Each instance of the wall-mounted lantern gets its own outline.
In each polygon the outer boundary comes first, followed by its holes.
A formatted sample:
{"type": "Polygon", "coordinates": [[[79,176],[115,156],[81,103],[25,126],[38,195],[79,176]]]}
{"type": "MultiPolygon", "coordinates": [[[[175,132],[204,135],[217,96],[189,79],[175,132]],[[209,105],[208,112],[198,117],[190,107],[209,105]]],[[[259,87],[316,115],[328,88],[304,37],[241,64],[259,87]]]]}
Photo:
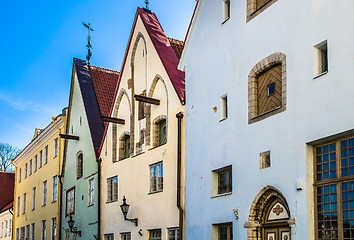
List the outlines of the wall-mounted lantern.
{"type": "Polygon", "coordinates": [[[126,203],[126,199],[124,195],[123,199],[123,203],[124,204],[120,205],[122,213],[123,213],[124,219],[125,221],[129,221],[135,223],[135,226],[138,226],[138,218],[130,219],[127,218],[127,214],[129,210],[130,205],[126,203]]]}
{"type": "Polygon", "coordinates": [[[69,217],[70,215],[70,220],[69,218],[68,223],[70,230],[70,232],[77,234],[80,238],[81,236],[81,231],[77,231],[76,227],[75,229],[74,226],[75,222],[72,218],[72,216],[70,213],[69,217]]]}

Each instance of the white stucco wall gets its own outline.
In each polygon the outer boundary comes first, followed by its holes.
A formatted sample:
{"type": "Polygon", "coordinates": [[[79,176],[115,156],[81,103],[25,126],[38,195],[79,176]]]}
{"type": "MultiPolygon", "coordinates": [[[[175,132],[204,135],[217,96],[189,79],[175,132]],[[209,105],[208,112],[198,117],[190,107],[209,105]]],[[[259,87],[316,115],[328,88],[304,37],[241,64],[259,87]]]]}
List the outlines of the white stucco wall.
{"type": "Polygon", "coordinates": [[[186,110],[186,239],[211,239],[211,225],[216,223],[233,221],[234,239],[246,239],[247,234],[243,224],[248,221],[251,204],[260,190],[267,185],[273,186],[281,191],[286,198],[290,208],[291,215],[296,221],[294,236],[295,240],[313,239],[313,186],[307,181],[312,179],[312,166],[312,157],[311,150],[305,143],[345,131],[353,128],[354,115],[351,109],[354,103],[352,95],[354,84],[352,80],[354,72],[354,50],[351,42],[354,37],[353,17],[354,2],[347,0],[340,3],[329,0],[279,0],[251,21],[246,24],[246,1],[231,1],[231,18],[222,25],[222,1],[202,0],[184,52],[180,66],[186,73],[187,99],[186,110]],[[281,52],[286,55],[287,85],[287,100],[286,111],[249,125],[248,120],[248,73],[259,61],[276,52],[281,52]],[[231,164],[233,172],[233,190],[231,195],[211,199],[211,171],[231,164]],[[325,40],[328,42],[328,54],[329,68],[328,73],[313,80],[314,65],[313,46],[325,40]],[[214,106],[219,107],[219,98],[226,93],[228,98],[229,118],[219,123],[219,112],[212,111],[214,106]],[[259,170],[259,153],[271,150],[271,167],[263,170],[259,170]],[[297,180],[304,180],[304,190],[296,191],[297,180]],[[239,220],[235,220],[233,209],[239,208],[239,220]]]}
{"type": "Polygon", "coordinates": [[[12,215],[9,210],[7,210],[5,211],[0,213],[0,239],[3,240],[10,240],[12,235],[12,215]]]}

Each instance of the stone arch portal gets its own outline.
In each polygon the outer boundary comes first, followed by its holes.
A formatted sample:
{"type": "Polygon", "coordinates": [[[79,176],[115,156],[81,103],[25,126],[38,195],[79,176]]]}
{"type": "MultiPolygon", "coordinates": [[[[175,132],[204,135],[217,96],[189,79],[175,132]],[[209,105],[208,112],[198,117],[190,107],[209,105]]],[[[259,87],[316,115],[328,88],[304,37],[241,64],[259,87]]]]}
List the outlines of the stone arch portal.
{"type": "Polygon", "coordinates": [[[247,230],[247,240],[288,240],[293,239],[293,228],[295,224],[294,218],[291,218],[290,211],[286,199],[281,192],[277,189],[271,186],[266,186],[258,193],[256,197],[251,206],[248,221],[243,225],[247,230]]]}

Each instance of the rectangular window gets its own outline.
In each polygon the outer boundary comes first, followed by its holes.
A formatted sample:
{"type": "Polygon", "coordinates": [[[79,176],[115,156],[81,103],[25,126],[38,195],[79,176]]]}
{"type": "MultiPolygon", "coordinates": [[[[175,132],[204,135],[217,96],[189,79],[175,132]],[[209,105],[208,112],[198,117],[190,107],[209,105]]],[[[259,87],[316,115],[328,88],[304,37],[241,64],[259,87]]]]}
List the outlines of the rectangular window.
{"type": "Polygon", "coordinates": [[[24,178],[25,180],[27,178],[28,166],[27,162],[25,165],[25,169],[24,178]]]}
{"type": "Polygon", "coordinates": [[[70,240],[70,233],[69,229],[65,229],[65,240],[70,240]]]}
{"type": "Polygon", "coordinates": [[[31,226],[31,240],[35,240],[35,223],[32,223],[31,226]]]}
{"type": "Polygon", "coordinates": [[[1,226],[1,239],[3,236],[4,222],[3,223],[2,221],[1,226]]]}
{"type": "Polygon", "coordinates": [[[228,110],[227,99],[227,95],[226,95],[220,98],[220,121],[225,120],[223,119],[227,119],[228,115],[228,110]]]}
{"type": "Polygon", "coordinates": [[[230,0],[223,0],[223,23],[229,19],[230,17],[230,0]]]}
{"type": "Polygon", "coordinates": [[[320,76],[328,72],[328,54],[327,41],[324,41],[314,46],[314,77],[320,76]]]}
{"type": "Polygon", "coordinates": [[[129,232],[125,232],[127,233],[121,233],[121,240],[131,240],[131,233],[129,232]]]}
{"type": "Polygon", "coordinates": [[[9,224],[8,231],[8,236],[10,237],[12,234],[12,220],[10,219],[8,223],[9,223],[8,226],[9,224]]]}
{"type": "Polygon", "coordinates": [[[218,227],[218,239],[221,240],[232,240],[233,238],[233,232],[232,223],[227,223],[225,224],[219,224],[218,227]]]}
{"type": "Polygon", "coordinates": [[[19,184],[21,182],[21,178],[22,170],[20,167],[19,172],[19,184]]]}
{"type": "Polygon", "coordinates": [[[54,141],[54,158],[58,156],[58,139],[57,137],[54,141]]]}
{"type": "Polygon", "coordinates": [[[155,229],[153,230],[149,230],[149,240],[159,240],[163,239],[161,237],[161,229],[155,229]]]}
{"type": "Polygon", "coordinates": [[[45,206],[47,202],[47,181],[44,181],[43,184],[43,191],[42,202],[42,206],[45,206]]]}
{"type": "Polygon", "coordinates": [[[163,189],[163,164],[161,161],[160,163],[154,164],[150,166],[150,192],[155,192],[164,190],[163,189]]]}
{"type": "Polygon", "coordinates": [[[52,201],[55,202],[57,201],[57,192],[58,178],[59,177],[55,176],[53,178],[53,188],[52,201]]]}
{"type": "Polygon", "coordinates": [[[33,188],[32,197],[32,210],[35,210],[36,194],[36,187],[33,188]]]}
{"type": "Polygon", "coordinates": [[[56,240],[56,227],[57,223],[56,222],[56,218],[52,218],[51,221],[51,240],[56,240]]]}
{"type": "Polygon", "coordinates": [[[44,165],[48,163],[48,144],[45,148],[44,164],[44,165]]]}
{"type": "Polygon", "coordinates": [[[41,150],[39,154],[39,168],[41,168],[43,163],[43,151],[41,150]]]}
{"type": "Polygon", "coordinates": [[[19,228],[17,228],[16,231],[16,240],[19,240],[19,228]]]}
{"type": "Polygon", "coordinates": [[[26,239],[29,239],[30,235],[30,225],[26,225],[26,239]]]}
{"type": "Polygon", "coordinates": [[[171,228],[169,229],[168,230],[168,240],[179,240],[179,228],[171,228]]]}
{"type": "Polygon", "coordinates": [[[18,196],[17,205],[17,216],[21,215],[20,214],[20,196],[18,196]]]}
{"type": "Polygon", "coordinates": [[[89,180],[89,197],[88,201],[89,199],[88,205],[90,206],[94,204],[94,178],[93,178],[89,180]]]}
{"type": "Polygon", "coordinates": [[[46,236],[46,220],[42,220],[41,229],[41,240],[45,240],[46,236]]]}
{"type": "Polygon", "coordinates": [[[4,222],[2,222],[1,237],[3,237],[3,233],[4,233],[6,238],[7,234],[7,220],[5,220],[5,229],[3,229],[4,225],[4,222]]]}
{"type": "Polygon", "coordinates": [[[29,175],[32,175],[32,158],[29,163],[29,175]]]}
{"type": "Polygon", "coordinates": [[[230,166],[225,168],[217,170],[218,180],[218,194],[221,194],[228,193],[232,192],[232,167],[230,166]]]}
{"type": "Polygon", "coordinates": [[[20,238],[21,240],[25,240],[25,227],[21,227],[20,230],[20,238]]]}
{"type": "Polygon", "coordinates": [[[315,182],[314,187],[315,197],[316,203],[315,207],[316,217],[316,239],[342,239],[346,240],[350,239],[354,239],[354,156],[354,137],[340,139],[321,145],[315,146],[314,151],[315,182]]]}
{"type": "Polygon", "coordinates": [[[23,209],[22,214],[25,214],[26,210],[26,193],[24,193],[23,198],[23,209]]]}
{"type": "Polygon", "coordinates": [[[74,214],[75,212],[75,187],[72,188],[68,190],[67,189],[66,196],[66,215],[70,214],[74,214]]]}
{"type": "Polygon", "coordinates": [[[114,234],[112,233],[108,234],[104,234],[104,240],[114,240],[114,234]]]}
{"type": "Polygon", "coordinates": [[[6,238],[7,236],[7,234],[8,222],[9,221],[5,220],[5,227],[4,232],[6,238]]]}
{"type": "Polygon", "coordinates": [[[265,151],[267,152],[260,153],[259,156],[259,162],[260,170],[265,168],[269,168],[271,166],[271,162],[270,151],[265,151]]]}
{"type": "Polygon", "coordinates": [[[37,155],[35,155],[34,162],[34,172],[38,171],[37,170],[37,166],[38,162],[37,155]]]}
{"type": "Polygon", "coordinates": [[[107,178],[107,202],[117,201],[118,199],[118,179],[116,175],[115,177],[107,178]]]}

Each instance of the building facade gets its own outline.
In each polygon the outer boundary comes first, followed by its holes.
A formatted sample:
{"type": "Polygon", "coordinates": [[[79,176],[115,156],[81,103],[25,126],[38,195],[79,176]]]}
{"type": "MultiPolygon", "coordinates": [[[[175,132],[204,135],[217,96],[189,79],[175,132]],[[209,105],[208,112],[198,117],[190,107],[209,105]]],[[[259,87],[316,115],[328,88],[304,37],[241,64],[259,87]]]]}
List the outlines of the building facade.
{"type": "Polygon", "coordinates": [[[146,9],[138,8],[136,14],[124,59],[114,104],[110,114],[111,119],[101,146],[102,172],[102,209],[101,213],[102,223],[102,233],[105,240],[122,239],[126,240],[135,239],[183,239],[179,235],[183,232],[184,210],[184,150],[183,146],[184,136],[184,126],[183,117],[185,98],[184,75],[182,71],[177,70],[177,63],[183,47],[183,42],[169,38],[165,34],[155,14],[146,9]],[[130,205],[128,213],[121,211],[125,204],[130,205]]]}
{"type": "Polygon", "coordinates": [[[62,166],[62,145],[59,134],[65,132],[66,112],[65,108],[62,114],[58,116],[44,129],[36,129],[33,140],[29,143],[13,161],[16,176],[15,183],[13,226],[13,239],[30,239],[53,240],[57,239],[58,224],[60,203],[60,186],[59,182],[60,170],[62,166]]]}
{"type": "Polygon", "coordinates": [[[12,239],[12,233],[13,213],[13,199],[14,193],[15,177],[15,173],[0,172],[0,228],[0,239],[3,240],[8,240],[12,239]]]}
{"type": "Polygon", "coordinates": [[[341,5],[329,0],[318,1],[264,0],[221,1],[199,0],[178,68],[186,72],[186,87],[188,98],[186,109],[186,239],[282,239],[354,239],[351,201],[354,189],[353,130],[354,115],[350,109],[354,102],[352,97],[354,52],[351,42],[354,36],[353,15],[354,2],[348,1],[341,5]]]}
{"type": "Polygon", "coordinates": [[[65,136],[65,153],[63,171],[63,204],[61,213],[62,217],[62,227],[61,231],[62,239],[96,239],[100,235],[99,206],[100,181],[99,174],[99,149],[103,136],[105,125],[102,120],[102,116],[107,116],[111,106],[119,74],[118,72],[89,65],[85,61],[74,58],[70,94],[67,126],[68,126],[65,136]],[[72,218],[74,222],[73,227],[69,228],[69,222],[72,218]]]}

